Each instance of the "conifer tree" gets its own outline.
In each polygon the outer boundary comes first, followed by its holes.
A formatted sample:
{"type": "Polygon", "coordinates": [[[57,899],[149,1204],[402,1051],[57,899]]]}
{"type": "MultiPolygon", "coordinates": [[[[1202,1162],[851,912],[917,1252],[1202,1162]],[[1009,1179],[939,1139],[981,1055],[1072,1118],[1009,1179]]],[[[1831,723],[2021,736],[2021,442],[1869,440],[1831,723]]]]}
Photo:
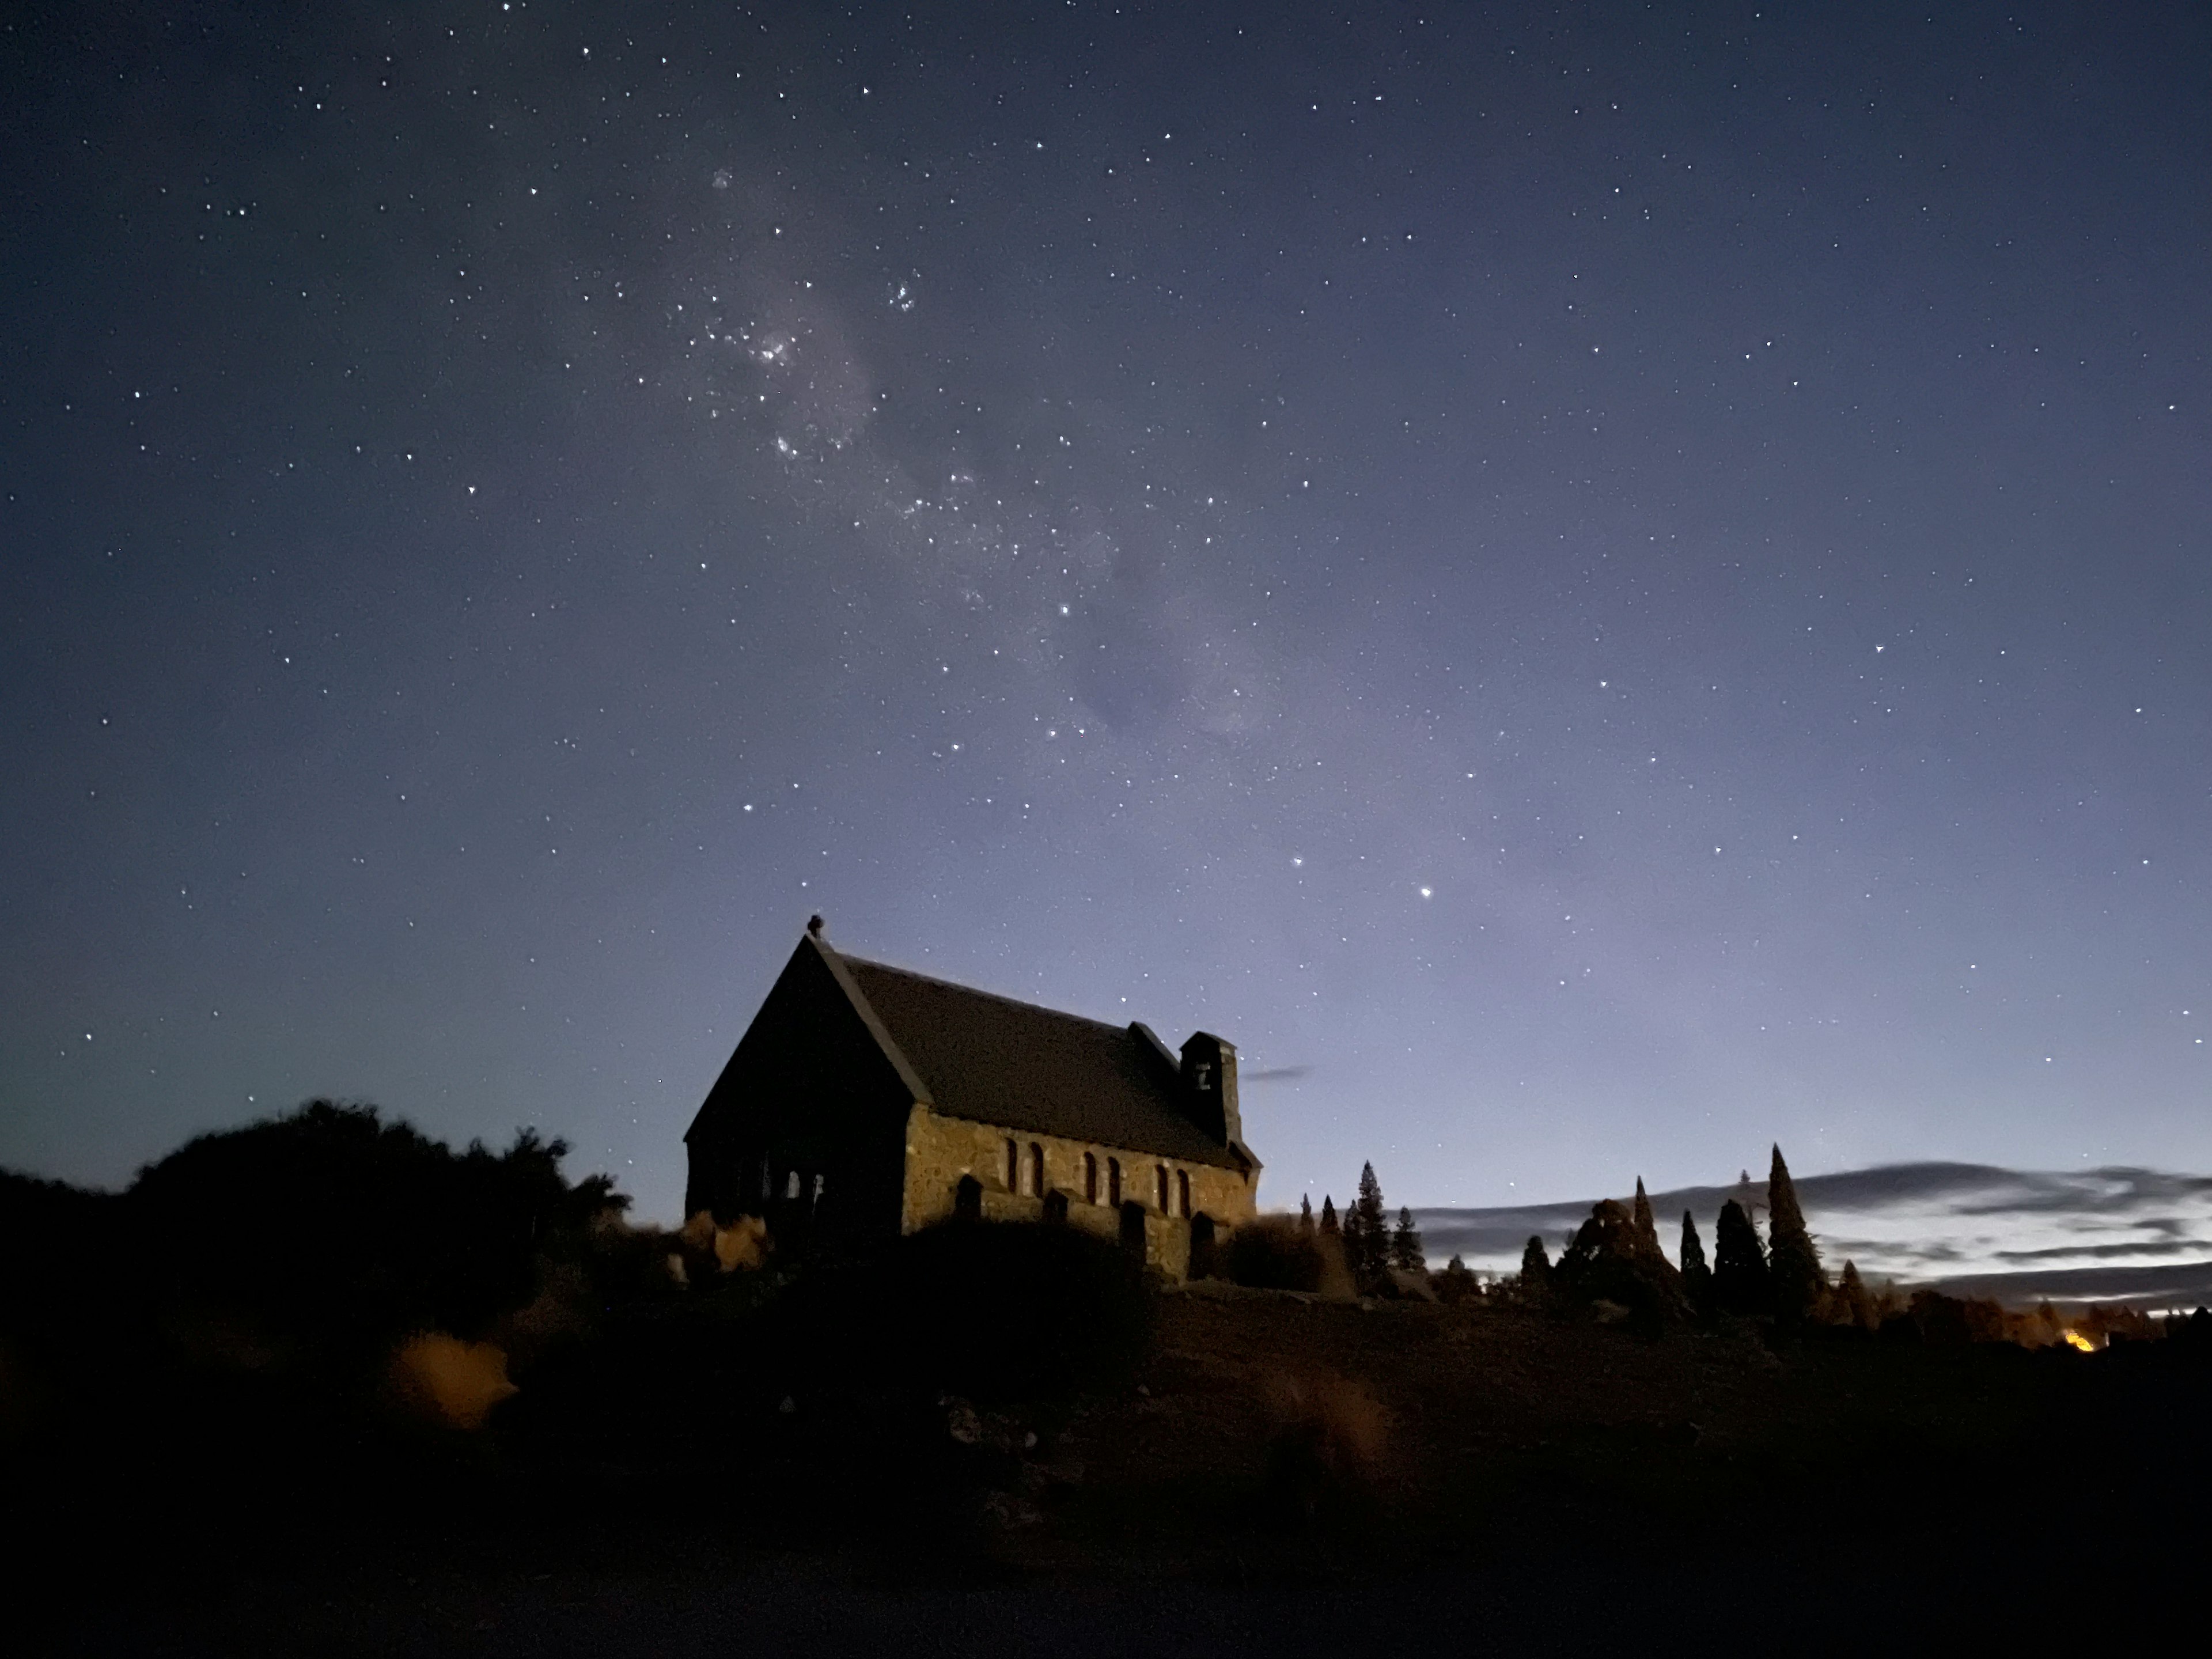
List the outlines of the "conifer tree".
{"type": "Polygon", "coordinates": [[[1638,1245],[1654,1254],[1661,1253],[1654,1215],[1640,1176],[1637,1178],[1632,1212],[1632,1222],[1638,1245]]]}
{"type": "Polygon", "coordinates": [[[1302,1194],[1299,1225],[1302,1232],[1310,1235],[1315,1230],[1316,1223],[1310,1194],[1302,1194]]]}
{"type": "Polygon", "coordinates": [[[1409,1208],[1401,1206],[1390,1240],[1391,1265],[1397,1269],[1416,1272],[1425,1271],[1425,1261],[1422,1239],[1413,1223],[1409,1208]]]}
{"type": "Polygon", "coordinates": [[[1802,1318],[1812,1312],[1826,1288],[1826,1279],[1797,1200],[1790,1174],[1778,1144],[1773,1148],[1768,1188],[1769,1219],[1769,1272],[1776,1311],[1789,1318],[1802,1318]]]}
{"type": "Polygon", "coordinates": [[[1713,1279],[1695,1224],[1693,1213],[1686,1210],[1683,1219],[1680,1250],[1680,1267],[1685,1290],[1694,1309],[1708,1310],[1712,1303],[1713,1279]]]}
{"type": "Polygon", "coordinates": [[[1340,1231],[1339,1219],[1330,1196],[1325,1194],[1318,1229],[1322,1234],[1332,1237],[1338,1237],[1340,1231]]]}
{"type": "Polygon", "coordinates": [[[1771,1312],[1772,1301],[1766,1254],[1747,1211],[1733,1198],[1723,1206],[1717,1222],[1713,1286],[1715,1300],[1720,1307],[1742,1315],[1771,1312]]]}
{"type": "Polygon", "coordinates": [[[1520,1271],[1519,1287],[1525,1295],[1540,1297],[1548,1294],[1551,1287],[1552,1265],[1540,1236],[1532,1236],[1525,1246],[1520,1271]]]}
{"type": "Polygon", "coordinates": [[[1851,1323],[1864,1328],[1873,1328],[1877,1323],[1872,1301],[1854,1262],[1847,1259],[1844,1266],[1840,1278],[1839,1294],[1851,1323]]]}
{"type": "Polygon", "coordinates": [[[1379,1279],[1389,1264],[1389,1224],[1380,1186],[1370,1163],[1364,1163],[1352,1213],[1357,1218],[1357,1232],[1347,1224],[1347,1256],[1356,1276],[1369,1283],[1379,1279]]]}

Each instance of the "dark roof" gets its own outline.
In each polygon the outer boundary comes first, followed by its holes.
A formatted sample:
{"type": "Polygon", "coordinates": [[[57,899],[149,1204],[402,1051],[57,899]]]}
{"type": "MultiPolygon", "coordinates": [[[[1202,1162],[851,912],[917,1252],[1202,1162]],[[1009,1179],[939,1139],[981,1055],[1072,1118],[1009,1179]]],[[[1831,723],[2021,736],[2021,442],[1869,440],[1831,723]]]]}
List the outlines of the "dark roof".
{"type": "Polygon", "coordinates": [[[862,1018],[890,1039],[889,1059],[902,1073],[924,1085],[915,1097],[950,1116],[1240,1170],[1257,1166],[1247,1150],[1212,1139],[1178,1109],[1173,1062],[1147,1032],[1071,1015],[837,952],[817,937],[823,956],[852,988],[862,1018]]]}

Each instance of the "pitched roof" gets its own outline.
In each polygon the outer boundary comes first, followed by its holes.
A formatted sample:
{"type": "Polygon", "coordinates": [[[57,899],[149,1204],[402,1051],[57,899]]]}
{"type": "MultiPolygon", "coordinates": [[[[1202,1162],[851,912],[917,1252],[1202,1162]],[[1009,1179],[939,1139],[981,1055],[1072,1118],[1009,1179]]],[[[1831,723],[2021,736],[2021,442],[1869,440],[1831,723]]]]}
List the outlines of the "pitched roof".
{"type": "Polygon", "coordinates": [[[817,935],[814,941],[835,971],[857,994],[855,1006],[902,1075],[922,1084],[915,1097],[947,1115],[1243,1171],[1257,1164],[1246,1149],[1214,1141],[1178,1109],[1173,1061],[1148,1031],[1091,1020],[837,952],[817,935]]]}

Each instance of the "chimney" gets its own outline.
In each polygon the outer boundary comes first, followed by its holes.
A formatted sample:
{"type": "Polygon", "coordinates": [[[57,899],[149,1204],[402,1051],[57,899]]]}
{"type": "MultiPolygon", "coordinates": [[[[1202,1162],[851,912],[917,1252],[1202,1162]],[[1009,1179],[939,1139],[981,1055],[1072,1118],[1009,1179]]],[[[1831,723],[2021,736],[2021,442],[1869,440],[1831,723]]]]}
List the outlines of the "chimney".
{"type": "Polygon", "coordinates": [[[1225,1145],[1242,1142],[1236,1051],[1233,1044],[1211,1034],[1199,1030],[1182,1044],[1180,1072],[1191,1117],[1209,1137],[1225,1145]]]}

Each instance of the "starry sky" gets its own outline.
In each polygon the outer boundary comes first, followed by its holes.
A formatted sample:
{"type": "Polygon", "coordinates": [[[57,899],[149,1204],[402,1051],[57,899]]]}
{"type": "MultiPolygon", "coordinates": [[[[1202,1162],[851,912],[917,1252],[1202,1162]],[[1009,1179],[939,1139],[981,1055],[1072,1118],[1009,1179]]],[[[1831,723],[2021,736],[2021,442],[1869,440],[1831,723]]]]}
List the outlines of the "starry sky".
{"type": "Polygon", "coordinates": [[[1371,1158],[1394,1203],[1483,1206],[1730,1179],[1779,1139],[1800,1174],[1921,1158],[2051,1169],[2212,1166],[2212,20],[2188,6],[1199,6],[624,7],[483,0],[420,9],[27,4],[0,33],[0,1164],[111,1185],[185,1137],[325,1094],[371,1101],[456,1140],[537,1124],[665,1217],[680,1202],[682,1129],[813,911],[841,948],[1106,1018],[1231,1036],[1268,1203],[1345,1190],[1371,1158]]]}

